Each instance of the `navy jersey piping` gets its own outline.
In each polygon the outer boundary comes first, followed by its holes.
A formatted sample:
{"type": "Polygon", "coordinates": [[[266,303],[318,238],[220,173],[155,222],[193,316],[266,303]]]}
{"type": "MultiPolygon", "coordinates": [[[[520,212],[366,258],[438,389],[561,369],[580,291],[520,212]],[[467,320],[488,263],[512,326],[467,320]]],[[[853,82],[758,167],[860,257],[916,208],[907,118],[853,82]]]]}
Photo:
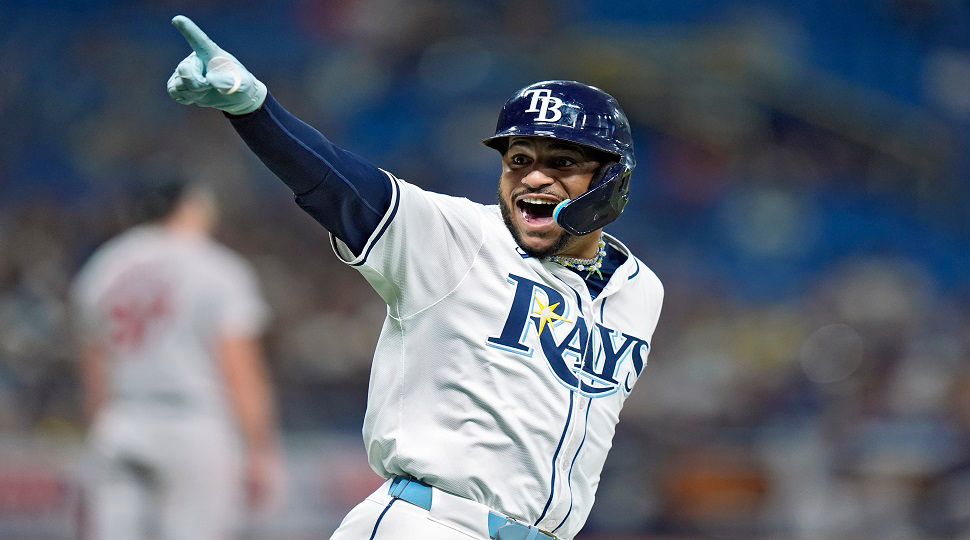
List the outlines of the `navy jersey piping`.
{"type": "Polygon", "coordinates": [[[397,499],[393,497],[381,513],[376,521],[369,540],[374,540],[378,530],[380,524],[385,515],[397,499]]]}
{"type": "MultiPolygon", "coordinates": [[[[399,208],[400,198],[400,190],[397,179],[392,174],[382,170],[388,177],[392,186],[392,200],[388,210],[378,227],[372,234],[365,244],[360,255],[356,254],[355,260],[347,261],[348,266],[357,267],[366,263],[369,254],[386,231],[394,219],[399,208]]],[[[332,232],[330,235],[331,246],[337,254],[339,258],[343,259],[339,251],[336,242],[337,238],[332,232]]]]}
{"type": "Polygon", "coordinates": [[[557,468],[556,464],[559,453],[562,447],[571,424],[573,407],[575,399],[575,393],[570,390],[570,399],[569,408],[567,414],[567,419],[556,450],[552,458],[552,469],[550,494],[541,514],[534,524],[537,525],[545,516],[550,506],[555,494],[556,472],[557,468]]]}
{"type": "Polygon", "coordinates": [[[381,238],[390,225],[396,215],[399,207],[400,199],[399,188],[395,178],[389,173],[387,173],[393,186],[393,190],[392,195],[393,201],[390,212],[388,212],[387,218],[377,232],[367,243],[360,261],[350,266],[359,266],[365,263],[367,258],[379,239],[381,238]]]}
{"type": "Polygon", "coordinates": [[[587,405],[587,412],[585,417],[584,430],[584,435],[571,463],[567,477],[567,482],[570,492],[570,502],[569,509],[560,523],[550,532],[554,533],[565,524],[573,508],[573,499],[571,487],[571,477],[574,466],[583,447],[588,433],[588,429],[589,415],[592,407],[593,399],[589,397],[589,402],[587,405]]]}
{"type": "Polygon", "coordinates": [[[639,274],[640,270],[640,265],[638,260],[636,257],[632,257],[635,264],[636,264],[636,268],[635,272],[628,277],[628,281],[633,279],[639,274]]]}

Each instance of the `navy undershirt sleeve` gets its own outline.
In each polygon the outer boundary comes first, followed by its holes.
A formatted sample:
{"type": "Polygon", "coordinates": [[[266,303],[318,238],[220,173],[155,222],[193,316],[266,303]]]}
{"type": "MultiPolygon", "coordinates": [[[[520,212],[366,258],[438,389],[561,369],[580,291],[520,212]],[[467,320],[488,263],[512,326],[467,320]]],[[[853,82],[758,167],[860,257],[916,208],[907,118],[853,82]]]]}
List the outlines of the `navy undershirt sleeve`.
{"type": "Polygon", "coordinates": [[[372,234],[377,228],[390,206],[393,187],[387,174],[361,158],[335,145],[315,129],[297,118],[281,106],[272,95],[267,95],[264,104],[254,112],[239,116],[227,115],[236,131],[266,166],[293,190],[297,204],[335,236],[344,242],[355,254],[359,254],[372,234]]]}

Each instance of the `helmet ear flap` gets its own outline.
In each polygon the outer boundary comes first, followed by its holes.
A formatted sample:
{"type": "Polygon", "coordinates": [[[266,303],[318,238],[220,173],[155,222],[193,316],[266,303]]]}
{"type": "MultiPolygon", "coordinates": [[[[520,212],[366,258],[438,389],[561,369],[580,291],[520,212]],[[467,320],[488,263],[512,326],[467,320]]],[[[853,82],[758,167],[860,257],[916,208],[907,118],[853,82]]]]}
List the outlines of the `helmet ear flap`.
{"type": "Polygon", "coordinates": [[[612,166],[617,165],[618,163],[613,156],[612,161],[605,161],[597,170],[592,177],[589,186],[590,191],[604,182],[608,173],[610,173],[612,166]]]}
{"type": "Polygon", "coordinates": [[[622,176],[620,180],[620,185],[618,189],[624,193],[628,193],[630,188],[630,182],[632,175],[632,171],[628,171],[628,173],[622,176]]]}
{"type": "Polygon", "coordinates": [[[578,236],[586,235],[607,225],[617,219],[624,209],[629,199],[629,182],[633,171],[621,163],[606,164],[597,175],[599,177],[587,192],[577,198],[562,202],[555,209],[554,218],[561,227],[571,234],[578,236]]]}

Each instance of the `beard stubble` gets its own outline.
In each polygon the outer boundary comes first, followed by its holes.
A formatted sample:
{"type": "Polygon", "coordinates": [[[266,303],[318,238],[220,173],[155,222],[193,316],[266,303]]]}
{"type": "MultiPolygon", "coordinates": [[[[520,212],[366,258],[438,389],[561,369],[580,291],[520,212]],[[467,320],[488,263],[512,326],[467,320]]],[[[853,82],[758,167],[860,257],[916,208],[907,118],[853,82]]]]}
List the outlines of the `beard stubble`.
{"type": "Polygon", "coordinates": [[[517,244],[525,253],[534,258],[547,258],[555,255],[563,251],[574,237],[564,230],[561,230],[559,236],[551,246],[543,250],[538,250],[527,247],[524,243],[520,232],[515,226],[512,217],[512,210],[503,197],[499,189],[497,197],[503,220],[506,226],[512,235],[517,244]]]}

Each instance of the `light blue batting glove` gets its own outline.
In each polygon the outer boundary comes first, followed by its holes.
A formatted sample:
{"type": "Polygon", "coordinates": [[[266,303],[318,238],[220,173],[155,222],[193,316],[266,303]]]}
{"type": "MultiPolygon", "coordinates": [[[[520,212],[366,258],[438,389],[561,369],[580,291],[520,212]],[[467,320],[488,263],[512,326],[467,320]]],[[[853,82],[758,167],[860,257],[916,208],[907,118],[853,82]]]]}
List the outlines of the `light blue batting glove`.
{"type": "Polygon", "coordinates": [[[266,86],[254,77],[236,58],[218,46],[193,22],[185,16],[179,15],[172,19],[172,23],[184,37],[194,51],[179,64],[167,84],[167,91],[174,100],[182,104],[216,108],[234,115],[246,114],[254,111],[262,105],[267,95],[266,86]]]}

